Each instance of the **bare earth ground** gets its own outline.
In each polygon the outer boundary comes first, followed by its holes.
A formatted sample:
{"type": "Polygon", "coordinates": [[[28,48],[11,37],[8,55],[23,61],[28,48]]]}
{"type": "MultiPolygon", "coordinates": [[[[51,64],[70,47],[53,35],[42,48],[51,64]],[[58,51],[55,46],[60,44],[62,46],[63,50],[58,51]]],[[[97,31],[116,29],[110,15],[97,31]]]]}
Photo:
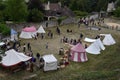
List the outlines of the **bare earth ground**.
{"type": "MultiPolygon", "coordinates": [[[[31,44],[32,49],[34,56],[38,51],[41,55],[50,54],[54,54],[54,55],[59,61],[61,56],[58,55],[59,48],[61,48],[61,47],[65,49],[67,49],[67,45],[64,45],[66,44],[60,42],[60,39],[64,37],[62,36],[65,36],[71,39],[71,38],[76,39],[80,38],[79,37],[79,34],[82,33],[83,33],[84,37],[83,39],[86,37],[93,38],[95,38],[95,36],[103,33],[106,34],[104,33],[108,34],[107,33],[113,34],[111,35],[115,38],[116,42],[119,42],[120,36],[120,32],[115,30],[113,30],[102,28],[102,30],[101,31],[89,30],[83,25],[82,24],[80,28],[78,28],[76,24],[68,24],[70,25],[65,25],[60,27],[61,33],[61,35],[56,34],[56,27],[49,28],[45,29],[46,31],[46,33],[49,31],[47,30],[52,30],[52,31],[54,34],[54,38],[52,39],[46,36],[48,35],[46,34],[45,34],[45,39],[38,38],[37,40],[32,39],[28,40],[20,39],[22,40],[22,44],[25,43],[26,43],[30,42],[31,44]],[[72,33],[68,33],[67,34],[66,29],[72,29],[73,31],[72,33]],[[48,49],[45,48],[45,45],[48,41],[48,49]]],[[[60,71],[56,72],[43,73],[42,70],[35,70],[34,73],[38,74],[39,79],[35,79],[38,80],[46,80],[47,77],[47,80],[54,80],[52,79],[56,80],[55,78],[61,78],[60,77],[61,75],[61,77],[66,79],[67,80],[67,79],[65,75],[69,74],[70,72],[72,77],[73,76],[79,76],[77,75],[76,75],[76,70],[82,70],[82,71],[87,70],[89,70],[89,68],[85,68],[85,67],[83,68],[81,63],[75,63],[71,62],[71,64],[69,66],[64,69],[60,71]],[[75,73],[73,72],[72,74],[71,71],[75,71],[75,73]],[[73,69],[77,69],[75,70],[73,69]],[[52,77],[56,77],[54,78],[52,77]],[[59,74],[59,77],[58,76],[59,74]]],[[[13,74],[11,79],[10,78],[11,74],[7,74],[3,71],[0,71],[0,78],[1,76],[2,80],[20,80],[25,76],[32,74],[26,71],[20,72],[22,73],[13,74]],[[8,75],[8,79],[7,77],[8,75]]],[[[96,62],[91,62],[91,60],[95,61],[97,59],[95,59],[90,56],[88,56],[89,61],[90,59],[91,64],[92,64],[96,62]]],[[[111,21],[106,19],[106,20],[104,21],[109,22],[111,21]]],[[[84,64],[88,66],[90,64],[87,64],[83,63],[84,66],[84,64]]],[[[85,42],[82,40],[83,44],[83,46],[85,42]]],[[[91,66],[91,70],[92,68],[94,66],[91,66]]],[[[62,79],[57,79],[60,80],[64,80],[62,79]]]]}

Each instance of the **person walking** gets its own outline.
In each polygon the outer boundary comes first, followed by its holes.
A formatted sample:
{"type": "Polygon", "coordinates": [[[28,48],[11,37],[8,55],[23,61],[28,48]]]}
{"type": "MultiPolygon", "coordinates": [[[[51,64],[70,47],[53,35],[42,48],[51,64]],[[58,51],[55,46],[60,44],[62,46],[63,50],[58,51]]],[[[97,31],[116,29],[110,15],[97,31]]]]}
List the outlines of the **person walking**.
{"type": "Polygon", "coordinates": [[[48,26],[48,22],[46,22],[46,29],[48,26]]]}
{"type": "Polygon", "coordinates": [[[53,33],[51,33],[50,37],[51,35],[51,40],[53,37],[53,33]]]}
{"type": "Polygon", "coordinates": [[[46,44],[46,49],[48,49],[48,41],[46,44]]]}
{"type": "Polygon", "coordinates": [[[33,72],[34,70],[33,66],[34,67],[32,60],[30,63],[30,72],[33,72]]]}
{"type": "Polygon", "coordinates": [[[30,52],[31,50],[31,46],[29,42],[27,45],[27,48],[30,52]]]}
{"type": "Polygon", "coordinates": [[[26,44],[24,42],[23,48],[23,52],[26,52],[26,44]]]}

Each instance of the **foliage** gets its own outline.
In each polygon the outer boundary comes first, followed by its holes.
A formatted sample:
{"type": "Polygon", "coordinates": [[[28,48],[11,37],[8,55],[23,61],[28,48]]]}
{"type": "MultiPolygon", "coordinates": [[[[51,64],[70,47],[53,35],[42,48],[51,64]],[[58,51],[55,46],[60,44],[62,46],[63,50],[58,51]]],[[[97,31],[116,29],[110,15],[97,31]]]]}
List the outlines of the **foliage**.
{"type": "Polygon", "coordinates": [[[3,24],[0,23],[0,32],[4,35],[9,35],[10,33],[10,28],[7,27],[7,25],[3,24]]]}
{"type": "Polygon", "coordinates": [[[1,62],[2,58],[0,55],[0,60],[1,62]]]}
{"type": "Polygon", "coordinates": [[[116,3],[117,7],[120,7],[120,0],[116,0],[117,4],[116,3]]]}
{"type": "Polygon", "coordinates": [[[0,0],[0,10],[4,10],[5,9],[5,5],[2,0],[0,0]]]}
{"type": "Polygon", "coordinates": [[[44,16],[42,12],[37,9],[31,9],[33,10],[29,10],[28,21],[31,22],[38,22],[42,21],[44,16]]]}
{"type": "Polygon", "coordinates": [[[43,6],[41,2],[41,0],[30,0],[28,4],[28,9],[30,10],[35,9],[39,9],[37,10],[43,11],[43,6]]]}
{"type": "Polygon", "coordinates": [[[59,26],[61,24],[62,20],[66,19],[68,17],[62,16],[64,17],[59,17],[57,20],[59,26]]]}
{"type": "Polygon", "coordinates": [[[28,8],[29,12],[28,19],[29,22],[38,22],[42,21],[44,16],[43,13],[44,12],[42,2],[39,0],[30,0],[28,4],[28,8]]]}
{"type": "Polygon", "coordinates": [[[81,17],[87,16],[89,14],[87,12],[79,11],[74,11],[75,15],[81,17]]]}
{"type": "Polygon", "coordinates": [[[118,7],[114,12],[114,16],[116,17],[120,17],[120,7],[118,7]]]}
{"type": "Polygon", "coordinates": [[[5,5],[2,0],[0,0],[0,22],[4,21],[4,13],[5,5]]]}
{"type": "Polygon", "coordinates": [[[6,8],[5,12],[9,19],[9,20],[16,21],[25,21],[27,17],[27,15],[28,13],[26,4],[24,0],[8,0],[4,3],[6,3],[6,8]]]}
{"type": "Polygon", "coordinates": [[[4,21],[3,13],[4,12],[0,11],[0,22],[4,21]]]}
{"type": "MultiPolygon", "coordinates": [[[[76,15],[80,17],[85,15],[87,14],[82,12],[86,12],[90,13],[88,12],[102,11],[100,10],[106,11],[108,3],[112,1],[115,2],[116,0],[28,0],[30,1],[26,4],[24,0],[0,0],[0,21],[12,20],[15,21],[26,21],[26,18],[28,18],[27,21],[30,20],[28,21],[33,21],[29,18],[31,17],[31,13],[28,13],[29,12],[33,11],[33,9],[35,9],[39,10],[42,14],[44,13],[44,9],[43,4],[48,2],[49,1],[52,3],[62,2],[60,3],[62,3],[62,7],[65,6],[69,7],[70,8],[74,11],[82,11],[80,12],[76,12],[76,15]],[[29,14],[29,16],[27,15],[29,14]]],[[[117,0],[117,5],[118,7],[120,3],[120,0],[117,0]]],[[[38,19],[38,20],[35,21],[42,21],[38,19]]],[[[33,18],[36,16],[32,16],[33,18]]]]}

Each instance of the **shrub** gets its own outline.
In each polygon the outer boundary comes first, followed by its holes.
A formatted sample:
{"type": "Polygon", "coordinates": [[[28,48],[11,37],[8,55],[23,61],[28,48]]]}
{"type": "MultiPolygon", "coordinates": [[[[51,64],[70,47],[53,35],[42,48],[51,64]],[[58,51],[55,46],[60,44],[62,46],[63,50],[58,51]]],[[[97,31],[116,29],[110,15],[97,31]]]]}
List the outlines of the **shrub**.
{"type": "Polygon", "coordinates": [[[10,34],[10,28],[7,27],[7,25],[3,24],[0,23],[0,32],[3,33],[1,34],[6,36],[10,34]]]}
{"type": "Polygon", "coordinates": [[[58,25],[60,25],[62,21],[63,20],[67,18],[66,16],[62,16],[64,17],[60,17],[57,19],[58,25]]]}
{"type": "Polygon", "coordinates": [[[75,15],[80,17],[84,17],[88,15],[88,13],[87,12],[79,11],[74,11],[75,15]]]}

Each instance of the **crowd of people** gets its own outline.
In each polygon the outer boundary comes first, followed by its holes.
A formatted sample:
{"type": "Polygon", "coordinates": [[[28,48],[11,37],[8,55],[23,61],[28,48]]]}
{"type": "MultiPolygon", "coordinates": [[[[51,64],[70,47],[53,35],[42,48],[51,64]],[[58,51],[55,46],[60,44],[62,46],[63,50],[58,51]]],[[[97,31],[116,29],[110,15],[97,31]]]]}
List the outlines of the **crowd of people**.
{"type": "Polygon", "coordinates": [[[62,48],[60,48],[59,53],[59,55],[61,55],[60,61],[58,65],[60,69],[61,68],[64,68],[68,65],[70,64],[70,56],[71,58],[70,54],[70,50],[65,50],[62,48]]]}
{"type": "Polygon", "coordinates": [[[80,18],[78,22],[78,26],[79,28],[81,24],[85,24],[87,27],[90,26],[98,26],[96,25],[100,26],[103,22],[104,24],[104,18],[98,18],[97,20],[93,18],[85,17],[81,18],[80,18]]]}
{"type": "Polygon", "coordinates": [[[69,38],[64,36],[63,39],[62,37],[60,42],[63,43],[68,43],[72,45],[76,45],[77,43],[81,43],[82,44],[81,38],[77,39],[69,38]]]}

